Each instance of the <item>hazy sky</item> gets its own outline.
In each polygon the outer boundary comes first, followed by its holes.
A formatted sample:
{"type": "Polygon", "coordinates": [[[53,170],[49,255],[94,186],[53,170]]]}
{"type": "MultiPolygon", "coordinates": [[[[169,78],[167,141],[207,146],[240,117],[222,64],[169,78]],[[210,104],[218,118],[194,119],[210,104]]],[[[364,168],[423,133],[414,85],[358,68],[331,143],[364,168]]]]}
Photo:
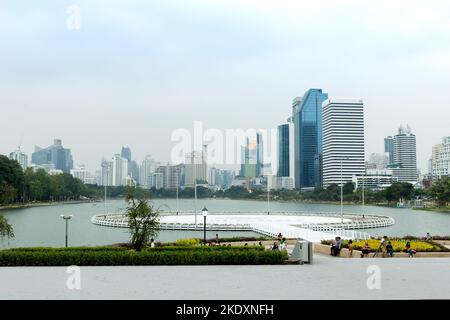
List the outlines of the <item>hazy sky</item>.
{"type": "Polygon", "coordinates": [[[0,153],[7,154],[15,149],[22,137],[22,148],[30,155],[36,145],[49,146],[55,137],[62,139],[65,146],[72,149],[75,164],[86,164],[91,171],[98,169],[102,156],[109,157],[120,151],[122,145],[129,145],[139,163],[147,153],[164,162],[170,160],[172,130],[180,128],[191,129],[195,120],[203,121],[205,128],[274,128],[290,115],[292,98],[302,95],[309,88],[322,88],[332,96],[358,96],[364,99],[366,106],[366,153],[382,152],[384,136],[395,134],[400,124],[410,124],[417,137],[419,164],[424,172],[433,145],[439,143],[443,136],[450,135],[450,1],[394,1],[331,0],[327,1],[204,0],[120,1],[45,1],[1,0],[0,8],[0,153]],[[71,30],[66,27],[66,8],[77,4],[81,10],[81,30],[71,30]]]}

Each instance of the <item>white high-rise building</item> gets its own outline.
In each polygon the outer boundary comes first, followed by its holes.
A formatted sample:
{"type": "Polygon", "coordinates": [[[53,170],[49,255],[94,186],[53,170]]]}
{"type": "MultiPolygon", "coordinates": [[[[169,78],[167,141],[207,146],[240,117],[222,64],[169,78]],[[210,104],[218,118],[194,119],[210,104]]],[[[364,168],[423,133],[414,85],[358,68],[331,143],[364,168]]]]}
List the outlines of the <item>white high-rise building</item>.
{"type": "Polygon", "coordinates": [[[151,175],[155,172],[156,167],[156,163],[152,156],[148,155],[147,155],[143,161],[141,166],[140,169],[140,185],[145,188],[150,189],[151,187],[150,179],[151,175]]]}
{"type": "Polygon", "coordinates": [[[96,178],[87,170],[85,165],[80,165],[75,168],[76,169],[72,169],[71,168],[70,173],[73,177],[78,179],[82,181],[85,184],[95,184],[96,182],[96,178]]]}
{"type": "Polygon", "coordinates": [[[10,153],[9,158],[9,159],[14,160],[16,160],[20,165],[24,171],[27,169],[28,165],[28,156],[20,150],[20,146],[16,151],[10,153]]]}
{"type": "Polygon", "coordinates": [[[195,151],[191,153],[186,154],[185,159],[185,187],[194,188],[194,176],[196,177],[197,183],[207,183],[209,179],[208,172],[208,168],[206,160],[206,150],[200,151],[202,152],[195,151]]]}
{"type": "Polygon", "coordinates": [[[112,186],[126,186],[127,184],[128,168],[128,160],[120,155],[118,154],[117,154],[113,156],[112,161],[112,186]]]}
{"type": "Polygon", "coordinates": [[[397,178],[399,182],[405,182],[414,183],[418,181],[417,157],[416,150],[416,138],[414,134],[412,134],[411,129],[408,125],[405,129],[402,125],[399,129],[398,134],[394,136],[394,159],[393,176],[397,178]]]}
{"type": "Polygon", "coordinates": [[[364,107],[363,100],[359,98],[329,98],[322,103],[322,116],[323,170],[323,186],[327,187],[332,184],[341,184],[341,177],[344,184],[352,181],[353,176],[363,175],[365,172],[365,151],[364,128],[364,107]]]}
{"type": "Polygon", "coordinates": [[[443,138],[442,144],[433,147],[432,166],[432,177],[436,179],[440,179],[444,176],[450,176],[450,136],[443,138]]]}

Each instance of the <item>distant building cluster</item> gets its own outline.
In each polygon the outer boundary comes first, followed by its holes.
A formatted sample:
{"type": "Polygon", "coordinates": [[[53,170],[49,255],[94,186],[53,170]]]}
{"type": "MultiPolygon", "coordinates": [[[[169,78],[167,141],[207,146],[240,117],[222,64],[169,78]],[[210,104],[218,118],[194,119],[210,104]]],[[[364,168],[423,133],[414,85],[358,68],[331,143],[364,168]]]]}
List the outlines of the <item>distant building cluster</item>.
{"type": "MultiPolygon", "coordinates": [[[[104,186],[140,186],[146,189],[166,189],[189,188],[201,186],[215,190],[224,190],[234,186],[241,186],[250,190],[261,188],[308,191],[320,187],[326,188],[333,184],[344,184],[352,181],[357,189],[364,188],[374,190],[382,190],[397,182],[407,182],[421,188],[422,177],[417,165],[416,137],[409,126],[400,126],[396,134],[384,138],[384,153],[371,153],[366,162],[364,103],[360,98],[347,98],[331,97],[321,89],[310,89],[301,97],[293,99],[291,113],[286,122],[277,127],[277,172],[272,174],[272,164],[264,161],[264,147],[263,134],[257,131],[255,137],[247,137],[241,148],[240,170],[224,170],[208,165],[208,152],[206,144],[202,150],[193,150],[185,155],[185,163],[173,164],[161,164],[150,155],[146,155],[141,163],[133,159],[130,147],[124,146],[121,151],[110,158],[101,159],[101,169],[92,174],[84,165],[74,166],[71,150],[63,147],[61,139],[55,139],[52,145],[45,148],[36,146],[30,161],[28,155],[22,151],[20,147],[9,155],[10,159],[16,160],[24,170],[31,167],[33,170],[42,169],[51,174],[68,173],[86,183],[104,186]]],[[[442,143],[432,146],[432,154],[428,164],[428,174],[424,177],[431,181],[450,175],[450,136],[442,138],[442,143]]]]}

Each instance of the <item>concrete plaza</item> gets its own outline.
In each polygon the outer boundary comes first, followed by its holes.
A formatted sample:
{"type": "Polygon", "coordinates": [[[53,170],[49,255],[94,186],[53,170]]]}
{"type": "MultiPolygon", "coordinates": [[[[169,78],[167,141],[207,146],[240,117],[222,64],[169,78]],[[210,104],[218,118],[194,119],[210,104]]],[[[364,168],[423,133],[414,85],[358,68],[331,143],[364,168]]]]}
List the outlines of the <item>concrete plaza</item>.
{"type": "Polygon", "coordinates": [[[450,258],[405,259],[359,258],[347,259],[316,255],[314,265],[252,266],[191,266],[81,267],[81,290],[69,290],[66,285],[68,277],[65,267],[0,267],[0,299],[195,299],[317,299],[450,299],[450,258]],[[378,270],[380,274],[380,289],[374,288],[371,279],[368,287],[368,280],[371,276],[367,270],[378,270]]]}

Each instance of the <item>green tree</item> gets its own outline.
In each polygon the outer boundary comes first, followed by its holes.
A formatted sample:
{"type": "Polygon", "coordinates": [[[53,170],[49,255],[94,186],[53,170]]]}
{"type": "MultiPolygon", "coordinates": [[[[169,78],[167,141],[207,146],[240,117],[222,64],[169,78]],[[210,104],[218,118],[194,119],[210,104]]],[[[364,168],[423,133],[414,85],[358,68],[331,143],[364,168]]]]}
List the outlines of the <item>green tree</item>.
{"type": "Polygon", "coordinates": [[[0,238],[2,239],[5,237],[10,238],[14,238],[14,235],[13,228],[8,222],[6,218],[2,215],[0,215],[0,238]]]}
{"type": "Polygon", "coordinates": [[[129,187],[126,199],[128,206],[126,213],[126,215],[129,221],[129,226],[131,230],[131,244],[136,251],[141,251],[142,248],[147,245],[150,239],[155,237],[158,235],[160,227],[159,218],[160,212],[159,208],[155,208],[146,198],[136,199],[135,198],[136,187],[129,187]]]}
{"type": "Polygon", "coordinates": [[[431,187],[430,192],[431,196],[438,201],[439,205],[443,205],[441,206],[447,205],[450,200],[450,178],[448,177],[443,177],[443,178],[433,183],[431,187]]]}

